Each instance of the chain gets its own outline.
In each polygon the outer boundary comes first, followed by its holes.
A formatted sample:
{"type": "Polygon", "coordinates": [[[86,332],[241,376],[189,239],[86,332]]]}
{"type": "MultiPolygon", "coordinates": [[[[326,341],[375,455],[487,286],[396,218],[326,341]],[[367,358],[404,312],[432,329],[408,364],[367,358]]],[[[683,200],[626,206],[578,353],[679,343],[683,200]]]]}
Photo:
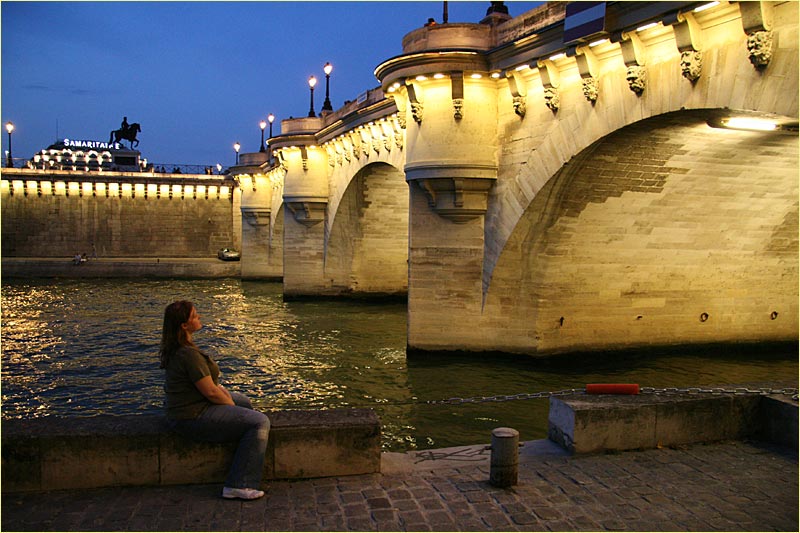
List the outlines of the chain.
{"type": "Polygon", "coordinates": [[[727,394],[742,395],[747,394],[770,395],[782,395],[791,396],[793,400],[798,400],[798,389],[794,388],[771,388],[767,387],[757,388],[740,387],[724,388],[719,387],[707,388],[696,387],[678,388],[664,388],[640,387],[640,394],[677,394],[681,393],[696,394],[710,394],[714,395],[721,394],[727,394]]]}
{"type": "Polygon", "coordinates": [[[488,396],[464,398],[452,398],[440,400],[429,400],[421,403],[432,405],[443,404],[460,404],[473,403],[496,402],[502,402],[516,400],[523,400],[543,398],[547,398],[553,396],[559,396],[579,394],[584,394],[586,389],[566,389],[558,391],[548,391],[529,393],[523,393],[512,395],[506,395],[488,396]]]}
{"type": "MultiPolygon", "coordinates": [[[[793,400],[798,401],[798,390],[794,388],[749,388],[745,387],[725,388],[716,387],[712,388],[691,387],[681,388],[664,388],[640,387],[640,394],[713,394],[730,394],[741,395],[748,394],[771,395],[782,395],[791,396],[793,400]]],[[[585,388],[574,388],[555,391],[547,391],[509,395],[483,396],[461,398],[457,397],[439,400],[431,400],[420,402],[429,405],[436,405],[447,404],[454,405],[491,402],[499,402],[545,398],[586,393],[585,388]]]]}
{"type": "MultiPolygon", "coordinates": [[[[479,396],[463,398],[458,397],[436,400],[420,400],[413,398],[408,400],[392,401],[383,399],[375,400],[375,403],[386,406],[417,405],[456,405],[538,399],[570,395],[581,395],[586,394],[586,388],[573,388],[554,391],[546,391],[509,395],[479,396]]],[[[798,401],[798,388],[758,388],[736,387],[727,388],[715,387],[711,388],[691,387],[680,388],[672,387],[665,388],[639,387],[639,393],[644,395],[693,394],[709,394],[713,395],[726,394],[743,395],[747,394],[770,395],[781,395],[790,396],[793,400],[798,401]]],[[[373,403],[362,407],[374,407],[373,403]]],[[[294,407],[281,407],[285,409],[295,409],[294,407]]],[[[348,407],[357,407],[352,404],[348,407]]]]}

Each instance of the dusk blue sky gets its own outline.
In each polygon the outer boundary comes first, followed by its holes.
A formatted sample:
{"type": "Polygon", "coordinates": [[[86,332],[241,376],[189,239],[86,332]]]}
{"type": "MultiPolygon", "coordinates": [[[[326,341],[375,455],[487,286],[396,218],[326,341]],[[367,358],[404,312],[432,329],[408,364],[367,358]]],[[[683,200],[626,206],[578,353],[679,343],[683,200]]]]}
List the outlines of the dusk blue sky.
{"type": "MultiPolygon", "coordinates": [[[[308,76],[315,75],[319,81],[314,94],[316,113],[320,113],[325,91],[323,64],[332,62],[331,99],[335,110],[377,84],[373,69],[384,60],[402,53],[402,36],[420,27],[431,17],[441,22],[444,2],[26,2],[2,1],[2,123],[13,121],[12,156],[27,158],[61,138],[107,141],[111,130],[119,128],[123,116],[141,124],[139,151],[152,163],[230,166],[234,161],[233,142],[241,142],[241,152],[258,151],[260,137],[259,122],[272,112],[276,117],[273,131],[278,135],[281,119],[306,116],[309,110],[308,76]]],[[[448,2],[449,22],[480,22],[490,2],[448,2]]],[[[542,2],[506,2],[512,16],[520,15],[542,2]]],[[[8,149],[5,128],[2,133],[3,151],[8,149]]]]}

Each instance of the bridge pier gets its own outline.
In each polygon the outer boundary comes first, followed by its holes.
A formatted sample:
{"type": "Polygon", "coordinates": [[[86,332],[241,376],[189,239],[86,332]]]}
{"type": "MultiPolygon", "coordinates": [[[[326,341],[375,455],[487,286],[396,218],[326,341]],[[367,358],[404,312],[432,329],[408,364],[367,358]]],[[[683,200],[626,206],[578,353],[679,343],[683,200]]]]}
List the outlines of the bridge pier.
{"type": "Polygon", "coordinates": [[[283,290],[285,298],[322,295],[326,294],[325,265],[326,226],[329,189],[327,169],[327,155],[317,144],[315,133],[321,129],[323,120],[320,116],[282,121],[282,135],[271,142],[271,148],[278,150],[280,167],[285,173],[283,178],[284,228],[284,257],[283,290]]]}
{"type": "Polygon", "coordinates": [[[262,168],[268,161],[268,154],[261,152],[240,154],[240,165],[232,167],[231,171],[237,183],[241,200],[240,210],[241,216],[241,278],[245,280],[280,280],[283,274],[282,241],[282,234],[279,230],[284,224],[276,224],[277,217],[273,214],[281,207],[281,199],[269,176],[265,175],[262,168]]]}
{"type": "MultiPolygon", "coordinates": [[[[672,344],[795,339],[798,316],[796,303],[797,265],[797,100],[781,96],[797,92],[797,6],[790,3],[724,3],[714,6],[655,2],[606,4],[604,31],[577,39],[566,36],[566,5],[551,2],[519,18],[478,24],[440,24],[417,29],[403,38],[403,53],[380,64],[374,73],[382,85],[324,118],[284,120],[281,135],[269,141],[279,164],[266,172],[284,187],[269,209],[271,223],[283,222],[285,297],[401,294],[407,257],[408,349],[542,354],[672,344]],[[772,121],[773,130],[735,128],[724,121],[739,117],[772,121]]],[[[260,219],[269,202],[243,200],[245,220],[260,219]]],[[[249,229],[245,240],[258,241],[258,233],[249,229]]]]}

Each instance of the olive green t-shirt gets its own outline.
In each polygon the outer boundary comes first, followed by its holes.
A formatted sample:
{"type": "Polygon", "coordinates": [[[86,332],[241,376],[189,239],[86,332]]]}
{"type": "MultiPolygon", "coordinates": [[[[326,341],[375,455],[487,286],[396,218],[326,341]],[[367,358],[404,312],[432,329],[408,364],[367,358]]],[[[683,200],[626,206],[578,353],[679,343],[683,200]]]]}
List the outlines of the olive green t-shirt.
{"type": "Polygon", "coordinates": [[[210,376],[215,384],[219,384],[219,367],[209,356],[192,347],[182,346],[170,358],[166,370],[164,390],[166,394],[166,409],[168,418],[175,419],[189,419],[198,417],[212,403],[204,397],[194,384],[205,376],[210,376]]]}

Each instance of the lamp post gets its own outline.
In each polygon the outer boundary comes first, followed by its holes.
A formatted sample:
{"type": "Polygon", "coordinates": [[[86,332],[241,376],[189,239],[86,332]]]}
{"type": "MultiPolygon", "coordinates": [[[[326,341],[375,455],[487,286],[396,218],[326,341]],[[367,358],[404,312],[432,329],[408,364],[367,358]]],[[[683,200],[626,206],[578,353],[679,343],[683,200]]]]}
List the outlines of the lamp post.
{"type": "Polygon", "coordinates": [[[329,85],[330,75],[333,69],[332,65],[328,61],[323,68],[326,78],[326,94],[324,103],[322,108],[322,112],[333,112],[333,110],[329,96],[329,85]]]}
{"type": "Polygon", "coordinates": [[[234,143],[233,147],[235,151],[236,155],[235,160],[237,166],[239,163],[239,151],[241,147],[240,143],[238,141],[234,143]]]}
{"type": "Polygon", "coordinates": [[[6,125],[6,129],[8,133],[8,143],[7,166],[9,168],[13,167],[13,163],[11,145],[11,135],[15,127],[13,123],[9,121],[6,125]]]}
{"type": "Polygon", "coordinates": [[[269,138],[272,138],[273,134],[272,126],[275,119],[275,117],[271,112],[268,117],[269,127],[269,138]]]}
{"type": "Polygon", "coordinates": [[[310,89],[310,108],[309,112],[308,117],[316,117],[314,106],[314,88],[317,82],[316,78],[312,75],[308,80],[308,82],[310,89]]]}
{"type": "Polygon", "coordinates": [[[264,137],[264,131],[266,127],[267,123],[266,122],[262,120],[259,125],[260,125],[261,133],[261,140],[259,152],[265,152],[264,137]]]}

